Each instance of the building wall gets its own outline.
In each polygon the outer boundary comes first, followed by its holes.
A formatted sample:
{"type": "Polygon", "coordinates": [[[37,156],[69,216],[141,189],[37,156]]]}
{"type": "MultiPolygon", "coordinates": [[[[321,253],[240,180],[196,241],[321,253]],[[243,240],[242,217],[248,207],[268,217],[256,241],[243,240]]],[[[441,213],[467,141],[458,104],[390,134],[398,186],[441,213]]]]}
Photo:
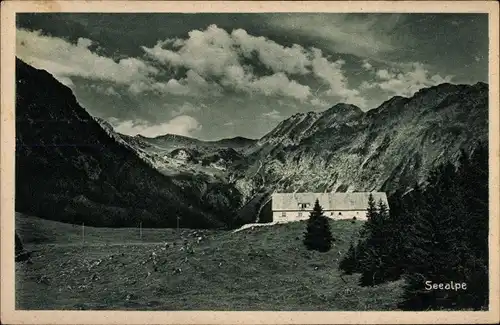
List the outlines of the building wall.
{"type": "MultiPolygon", "coordinates": [[[[280,211],[273,211],[273,222],[286,222],[304,220],[308,220],[310,213],[310,211],[288,211],[284,212],[280,211]]],[[[352,219],[356,217],[357,220],[366,220],[366,210],[339,211],[335,210],[333,211],[324,211],[324,215],[327,217],[335,220],[352,219]]]]}

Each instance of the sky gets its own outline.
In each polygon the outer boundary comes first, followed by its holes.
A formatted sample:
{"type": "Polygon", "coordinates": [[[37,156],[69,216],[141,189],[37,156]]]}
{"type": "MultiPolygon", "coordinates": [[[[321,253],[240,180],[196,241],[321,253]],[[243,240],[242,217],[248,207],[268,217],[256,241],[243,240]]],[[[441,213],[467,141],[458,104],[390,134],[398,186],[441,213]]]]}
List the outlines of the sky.
{"type": "Polygon", "coordinates": [[[120,133],[152,137],[169,133],[210,140],[240,136],[259,139],[284,119],[299,112],[322,111],[340,103],[354,104],[365,111],[376,107],[393,96],[410,96],[420,89],[446,82],[471,84],[488,81],[488,19],[486,14],[416,14],[306,13],[200,13],[196,14],[150,13],[25,13],[17,15],[16,52],[17,57],[37,68],[46,70],[62,83],[71,88],[80,104],[93,115],[105,119],[120,133]]]}

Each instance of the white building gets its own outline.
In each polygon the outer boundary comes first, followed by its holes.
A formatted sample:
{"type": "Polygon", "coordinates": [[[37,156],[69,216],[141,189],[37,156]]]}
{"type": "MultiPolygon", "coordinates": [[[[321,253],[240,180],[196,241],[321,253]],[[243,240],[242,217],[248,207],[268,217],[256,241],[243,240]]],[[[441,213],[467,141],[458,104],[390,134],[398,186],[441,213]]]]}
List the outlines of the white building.
{"type": "Polygon", "coordinates": [[[369,194],[372,194],[376,204],[381,200],[389,208],[386,193],[382,192],[355,192],[353,193],[276,193],[272,194],[272,206],[273,222],[284,222],[304,220],[309,218],[310,213],[313,209],[316,199],[318,199],[325,216],[334,219],[351,219],[366,220],[369,194]]]}

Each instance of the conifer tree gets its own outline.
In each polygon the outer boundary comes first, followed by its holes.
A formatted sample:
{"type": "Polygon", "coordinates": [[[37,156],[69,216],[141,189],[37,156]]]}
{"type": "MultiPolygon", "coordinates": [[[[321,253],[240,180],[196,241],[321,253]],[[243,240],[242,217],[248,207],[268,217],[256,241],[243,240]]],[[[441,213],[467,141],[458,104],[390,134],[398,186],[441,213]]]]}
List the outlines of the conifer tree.
{"type": "Polygon", "coordinates": [[[380,200],[378,203],[378,209],[371,194],[368,201],[368,214],[370,215],[366,223],[366,226],[369,231],[369,236],[366,240],[366,250],[361,261],[361,271],[362,275],[360,279],[360,285],[373,285],[381,283],[385,280],[386,264],[389,258],[387,255],[388,253],[388,241],[391,240],[387,237],[388,233],[387,231],[388,211],[387,206],[380,200]]]}
{"type": "Polygon", "coordinates": [[[340,262],[339,265],[339,269],[344,272],[344,273],[349,275],[355,273],[359,270],[358,256],[356,252],[357,248],[352,241],[348,250],[348,251],[344,257],[340,262]]]}
{"type": "Polygon", "coordinates": [[[316,250],[321,252],[325,252],[331,249],[333,238],[330,228],[329,222],[327,217],[323,215],[323,210],[320,205],[318,200],[316,200],[314,207],[307,222],[307,226],[303,242],[307,249],[312,250],[316,250]]]}
{"type": "Polygon", "coordinates": [[[422,200],[413,209],[414,220],[409,231],[409,244],[407,265],[406,284],[401,308],[413,310],[440,309],[483,308],[488,303],[488,207],[488,176],[487,151],[480,145],[469,159],[463,151],[457,171],[451,163],[444,164],[434,171],[428,181],[428,185],[422,196],[422,200]],[[424,281],[431,281],[435,283],[447,283],[451,281],[468,283],[466,292],[431,290],[425,290],[424,281]]]}
{"type": "Polygon", "coordinates": [[[488,158],[488,147],[479,143],[468,159],[462,159],[457,172],[461,190],[456,199],[464,203],[461,207],[463,210],[462,217],[459,223],[462,227],[460,234],[462,241],[460,252],[463,257],[463,261],[460,270],[468,284],[467,294],[459,296],[458,305],[465,305],[477,309],[483,308],[488,305],[489,278],[488,273],[489,257],[488,252],[489,215],[488,158]]]}
{"type": "Polygon", "coordinates": [[[359,232],[361,240],[365,240],[370,237],[371,229],[372,224],[368,221],[373,220],[375,220],[377,215],[377,210],[376,203],[373,197],[372,193],[370,193],[368,199],[368,204],[366,218],[367,216],[367,221],[363,226],[359,232]]]}
{"type": "MultiPolygon", "coordinates": [[[[353,251],[356,251],[356,264],[353,259],[355,257],[349,253],[342,259],[339,268],[348,274],[351,273],[363,273],[367,274],[373,269],[373,265],[375,261],[373,247],[371,247],[369,242],[373,235],[377,223],[379,222],[378,217],[377,205],[372,194],[370,193],[368,198],[367,215],[367,220],[363,225],[359,233],[359,239],[357,244],[353,251]]],[[[367,282],[371,282],[369,281],[362,281],[362,283],[367,282]]]]}
{"type": "Polygon", "coordinates": [[[405,258],[405,252],[406,238],[409,224],[407,216],[405,216],[404,211],[405,204],[403,198],[403,194],[400,190],[393,194],[394,195],[388,197],[390,212],[387,219],[385,232],[386,231],[387,242],[386,253],[388,257],[386,261],[385,270],[386,274],[384,278],[388,281],[393,281],[400,278],[404,271],[403,262],[405,258]]]}
{"type": "Polygon", "coordinates": [[[376,217],[377,215],[377,207],[372,193],[370,193],[368,199],[367,215],[367,219],[369,220],[376,217]]]}
{"type": "Polygon", "coordinates": [[[364,225],[360,233],[361,237],[355,247],[351,247],[339,266],[346,273],[361,273],[360,285],[369,285],[395,280],[402,276],[405,280],[403,299],[399,307],[405,310],[456,309],[472,308],[476,310],[487,308],[489,299],[488,252],[489,211],[488,206],[488,148],[480,143],[470,155],[463,149],[458,168],[449,162],[439,166],[432,171],[423,186],[415,184],[413,190],[402,195],[401,199],[394,200],[390,198],[392,212],[387,213],[387,209],[379,202],[377,207],[372,198],[368,198],[368,220],[364,225]],[[467,283],[467,291],[426,290],[425,281],[436,283],[463,282],[467,283]],[[355,250],[358,264],[354,263],[353,254],[355,250]]]}

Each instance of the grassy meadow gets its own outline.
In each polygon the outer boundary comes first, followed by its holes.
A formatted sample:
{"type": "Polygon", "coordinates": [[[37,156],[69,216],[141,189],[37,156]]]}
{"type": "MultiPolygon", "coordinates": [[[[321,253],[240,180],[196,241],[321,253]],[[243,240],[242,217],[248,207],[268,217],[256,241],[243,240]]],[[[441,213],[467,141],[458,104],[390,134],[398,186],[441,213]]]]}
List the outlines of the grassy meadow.
{"type": "Polygon", "coordinates": [[[329,310],[336,311],[395,310],[402,291],[402,281],[388,283],[373,287],[358,287],[359,275],[342,276],[338,270],[339,259],[347,252],[351,239],[357,234],[362,221],[331,221],[331,229],[336,240],[332,249],[327,254],[306,250],[302,243],[305,222],[251,228],[234,233],[229,231],[182,229],[177,233],[175,229],[143,229],[141,239],[139,228],[122,228],[118,229],[85,227],[85,241],[82,243],[82,227],[16,214],[16,229],[23,241],[25,248],[32,251],[32,263],[16,263],[16,309],[101,310],[245,310],[299,311],[329,310]]]}

